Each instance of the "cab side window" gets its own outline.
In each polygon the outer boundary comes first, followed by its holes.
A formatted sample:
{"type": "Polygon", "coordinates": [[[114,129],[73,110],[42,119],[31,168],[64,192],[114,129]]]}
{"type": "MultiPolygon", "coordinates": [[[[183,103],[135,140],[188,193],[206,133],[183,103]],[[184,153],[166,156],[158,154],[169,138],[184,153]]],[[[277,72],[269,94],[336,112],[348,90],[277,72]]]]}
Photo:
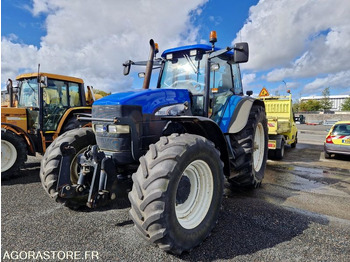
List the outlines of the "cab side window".
{"type": "Polygon", "coordinates": [[[231,65],[224,60],[215,58],[212,59],[210,76],[210,88],[211,92],[210,92],[212,100],[211,117],[214,121],[218,122],[221,118],[224,111],[225,105],[228,100],[233,94],[233,80],[232,76],[231,65]]]}
{"type": "Polygon", "coordinates": [[[231,66],[226,61],[219,59],[213,59],[211,65],[212,65],[211,70],[211,80],[210,87],[212,91],[212,93],[221,93],[229,91],[233,86],[233,81],[231,71],[231,66]]]}
{"type": "Polygon", "coordinates": [[[239,64],[233,64],[231,65],[232,69],[234,85],[233,90],[234,88],[234,94],[239,95],[243,95],[243,91],[241,77],[240,71],[239,64]]]}
{"type": "Polygon", "coordinates": [[[81,106],[81,103],[79,95],[79,84],[77,83],[69,83],[69,104],[71,107],[80,106],[81,106]]]}
{"type": "Polygon", "coordinates": [[[48,82],[48,85],[45,91],[46,91],[44,95],[44,99],[47,103],[51,105],[68,106],[67,95],[67,84],[63,81],[50,79],[48,82]]]}

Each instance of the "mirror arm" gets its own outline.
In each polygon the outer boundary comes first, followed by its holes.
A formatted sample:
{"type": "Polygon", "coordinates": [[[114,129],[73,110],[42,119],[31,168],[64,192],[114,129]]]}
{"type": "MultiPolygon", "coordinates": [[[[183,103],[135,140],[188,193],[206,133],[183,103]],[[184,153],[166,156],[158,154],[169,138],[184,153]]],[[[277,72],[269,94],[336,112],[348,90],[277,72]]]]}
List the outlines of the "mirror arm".
{"type": "Polygon", "coordinates": [[[234,48],[228,47],[226,49],[222,49],[211,53],[210,52],[209,59],[212,59],[228,52],[232,50],[234,48]]]}

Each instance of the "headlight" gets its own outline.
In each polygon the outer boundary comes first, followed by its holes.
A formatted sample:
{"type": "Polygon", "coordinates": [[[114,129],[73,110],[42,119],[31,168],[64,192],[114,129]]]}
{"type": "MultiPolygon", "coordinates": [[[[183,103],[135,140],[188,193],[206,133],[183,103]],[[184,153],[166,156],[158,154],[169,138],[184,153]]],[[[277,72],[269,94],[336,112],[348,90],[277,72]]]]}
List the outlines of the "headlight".
{"type": "Polygon", "coordinates": [[[130,133],[130,126],[128,125],[108,125],[108,131],[109,133],[126,134],[130,133]]]}
{"type": "Polygon", "coordinates": [[[105,132],[106,131],[106,127],[103,125],[98,124],[94,125],[94,131],[97,132],[105,132]]]}
{"type": "Polygon", "coordinates": [[[171,116],[184,115],[186,110],[188,109],[188,103],[186,102],[183,104],[178,104],[167,106],[164,107],[159,109],[155,114],[155,115],[160,116],[164,115],[165,116],[171,116]]]}

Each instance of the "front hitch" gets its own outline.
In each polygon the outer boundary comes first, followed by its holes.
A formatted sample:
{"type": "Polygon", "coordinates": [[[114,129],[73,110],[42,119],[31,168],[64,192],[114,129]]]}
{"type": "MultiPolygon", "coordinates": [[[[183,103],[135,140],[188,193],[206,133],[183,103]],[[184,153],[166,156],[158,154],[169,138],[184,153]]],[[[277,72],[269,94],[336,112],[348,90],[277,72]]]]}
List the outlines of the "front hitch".
{"type": "Polygon", "coordinates": [[[74,148],[67,143],[63,143],[60,147],[62,156],[58,181],[57,186],[58,195],[62,199],[81,203],[83,200],[89,208],[95,208],[107,204],[110,200],[114,198],[115,194],[111,194],[109,189],[113,187],[112,184],[118,177],[116,167],[112,159],[104,154],[104,152],[100,151],[97,145],[89,146],[85,152],[77,157],[80,168],[77,184],[72,184],[70,177],[70,168],[72,159],[75,154],[74,148]]]}
{"type": "Polygon", "coordinates": [[[68,144],[70,143],[66,142],[65,142],[60,145],[60,149],[62,157],[60,165],[60,169],[57,184],[56,190],[59,191],[60,188],[65,185],[71,183],[70,178],[70,167],[73,156],[77,153],[74,147],[68,144]]]}

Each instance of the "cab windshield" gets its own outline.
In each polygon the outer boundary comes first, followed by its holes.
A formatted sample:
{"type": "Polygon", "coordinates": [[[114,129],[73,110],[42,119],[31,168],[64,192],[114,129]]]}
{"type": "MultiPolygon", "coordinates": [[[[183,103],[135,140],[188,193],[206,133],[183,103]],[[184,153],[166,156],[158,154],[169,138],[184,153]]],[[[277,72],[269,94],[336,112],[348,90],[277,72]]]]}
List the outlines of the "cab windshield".
{"type": "Polygon", "coordinates": [[[18,105],[20,107],[39,107],[38,98],[38,83],[36,78],[32,78],[30,79],[24,79],[20,81],[18,85],[20,89],[18,105]]]}
{"type": "Polygon", "coordinates": [[[174,58],[165,62],[161,79],[160,84],[160,88],[164,88],[185,89],[189,90],[193,95],[204,95],[205,77],[205,73],[206,57],[194,56],[190,56],[187,54],[182,54],[174,58]]]}

